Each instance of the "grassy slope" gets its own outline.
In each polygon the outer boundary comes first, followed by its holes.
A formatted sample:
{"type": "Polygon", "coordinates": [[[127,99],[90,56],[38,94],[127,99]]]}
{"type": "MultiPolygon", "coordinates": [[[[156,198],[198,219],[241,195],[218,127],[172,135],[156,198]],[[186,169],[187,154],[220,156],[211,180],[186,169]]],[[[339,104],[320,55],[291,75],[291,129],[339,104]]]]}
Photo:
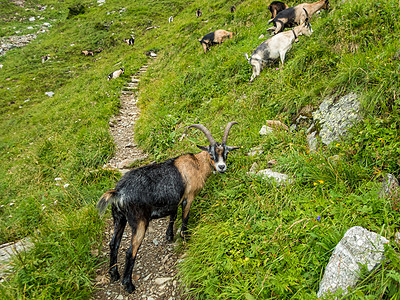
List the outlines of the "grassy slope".
{"type": "MultiPolygon", "coordinates": [[[[0,292],[6,297],[55,298],[86,298],[90,291],[90,281],[96,261],[89,250],[98,247],[102,226],[96,215],[94,203],[104,190],[113,186],[118,175],[105,171],[95,171],[112,155],[113,147],[107,128],[110,116],[117,111],[119,91],[130,74],[147,61],[142,52],[153,47],[160,55],[142,80],[141,101],[142,114],[136,137],[139,143],[159,160],[189,151],[196,151],[195,144],[205,143],[204,135],[192,129],[182,142],[176,142],[190,123],[204,123],[219,139],[221,128],[229,121],[236,120],[241,124],[232,128],[228,144],[243,147],[230,155],[228,174],[212,176],[193,207],[191,220],[192,238],[187,246],[188,258],[180,265],[185,282],[192,287],[191,293],[201,299],[268,298],[280,297],[304,299],[315,298],[319,281],[332,249],[350,226],[360,225],[392,239],[399,219],[398,208],[387,200],[378,198],[379,180],[384,172],[400,175],[398,123],[399,62],[392,59],[398,50],[398,3],[391,1],[384,5],[367,0],[332,3],[333,9],[313,18],[314,35],[309,38],[302,37],[289,53],[283,70],[277,71],[278,64],[263,71],[262,75],[249,85],[251,70],[242,53],[251,53],[261,41],[257,37],[265,31],[269,14],[263,1],[238,1],[236,15],[229,14],[230,3],[223,1],[156,1],[121,1],[100,6],[89,1],[82,2],[89,7],[85,14],[67,19],[68,10],[76,1],[59,2],[48,0],[49,7],[42,14],[48,20],[57,18],[50,31],[24,48],[11,51],[0,60],[4,67],[0,72],[1,154],[0,188],[2,193],[0,213],[0,241],[10,241],[30,234],[37,241],[35,250],[16,261],[18,273],[0,292]],[[267,119],[279,119],[287,124],[305,104],[317,106],[326,95],[340,96],[352,91],[361,94],[366,113],[364,121],[354,131],[353,138],[311,154],[307,150],[304,130],[290,134],[278,132],[268,137],[260,137],[258,131],[267,119]],[[262,169],[272,157],[278,161],[276,170],[285,172],[296,178],[294,185],[284,189],[245,174],[256,160],[262,169]],[[204,55],[196,38],[219,28],[238,30],[238,36],[204,55]],[[105,76],[123,64],[128,73],[116,81],[106,82],[105,76]],[[105,49],[93,59],[78,55],[81,49],[105,49]],[[254,158],[243,155],[252,147],[262,145],[264,155],[254,158]],[[137,44],[132,49],[121,43],[134,30],[137,44]],[[328,158],[336,153],[343,159],[334,166],[328,158]],[[204,12],[202,18],[194,18],[194,12],[200,6],[204,12]],[[40,57],[49,53],[53,60],[42,64],[40,57]],[[56,186],[55,177],[60,177],[68,187],[56,186]],[[43,94],[50,90],[56,93],[52,99],[43,94]],[[174,23],[167,24],[168,15],[174,15],[174,23]],[[145,31],[150,25],[162,25],[156,29],[145,31]],[[113,21],[110,30],[104,28],[113,21]]],[[[399,283],[399,259],[387,252],[393,263],[378,271],[374,277],[365,279],[353,296],[388,297],[395,294],[399,283]]],[[[6,22],[2,19],[1,34],[8,35],[31,24],[27,20],[6,22]]],[[[31,17],[31,10],[18,9],[19,17],[31,17]]],[[[10,16],[15,8],[7,7],[10,16]]],[[[35,0],[28,3],[34,9],[35,0]]]]}

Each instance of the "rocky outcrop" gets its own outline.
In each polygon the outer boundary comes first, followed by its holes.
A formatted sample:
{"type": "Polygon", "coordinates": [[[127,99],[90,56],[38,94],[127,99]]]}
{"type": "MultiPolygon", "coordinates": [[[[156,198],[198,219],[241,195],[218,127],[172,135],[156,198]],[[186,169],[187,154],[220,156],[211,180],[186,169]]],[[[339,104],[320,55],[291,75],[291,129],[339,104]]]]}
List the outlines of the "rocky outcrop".
{"type": "Polygon", "coordinates": [[[28,35],[19,36],[15,36],[5,37],[0,39],[0,55],[3,55],[8,51],[14,48],[21,47],[22,47],[28,44],[33,40],[37,38],[37,34],[26,34],[28,35]]]}
{"type": "Polygon", "coordinates": [[[345,135],[348,129],[357,123],[361,118],[360,112],[361,106],[357,94],[353,93],[350,93],[340,98],[336,103],[332,97],[325,99],[320,106],[318,110],[312,113],[314,121],[318,123],[320,128],[319,133],[322,142],[327,145],[334,141],[340,141],[341,137],[345,135]]]}
{"type": "Polygon", "coordinates": [[[347,231],[342,239],[335,248],[327,266],[317,294],[318,298],[333,294],[342,289],[342,294],[347,294],[347,287],[353,288],[360,278],[361,266],[365,266],[370,272],[381,264],[384,258],[384,244],[390,243],[387,239],[375,233],[358,226],[351,228],[347,231]]]}

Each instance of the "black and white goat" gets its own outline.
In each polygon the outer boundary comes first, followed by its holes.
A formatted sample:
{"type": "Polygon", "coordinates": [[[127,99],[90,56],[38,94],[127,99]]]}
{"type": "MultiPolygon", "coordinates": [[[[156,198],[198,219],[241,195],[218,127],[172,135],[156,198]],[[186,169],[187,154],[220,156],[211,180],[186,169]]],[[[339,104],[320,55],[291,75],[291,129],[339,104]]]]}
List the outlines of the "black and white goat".
{"type": "Polygon", "coordinates": [[[128,39],[126,39],[122,40],[126,43],[128,44],[126,45],[131,45],[133,46],[135,42],[135,36],[131,35],[132,36],[128,39]]]}
{"type": "Polygon", "coordinates": [[[258,76],[265,66],[271,63],[279,57],[283,66],[285,58],[286,53],[290,50],[294,42],[298,42],[298,36],[302,35],[309,36],[312,34],[311,24],[309,23],[307,18],[303,24],[292,29],[293,30],[282,32],[273,36],[259,45],[253,52],[250,58],[248,56],[246,52],[245,55],[246,58],[253,68],[253,73],[251,77],[250,82],[251,82],[258,76]]]}
{"type": "Polygon", "coordinates": [[[281,11],[272,19],[268,21],[268,24],[272,22],[274,26],[267,29],[267,31],[275,31],[272,33],[276,34],[283,31],[286,28],[290,28],[304,23],[306,19],[310,20],[313,15],[318,11],[322,9],[326,10],[330,9],[329,0],[321,0],[314,3],[303,3],[286,9],[281,11]]]}
{"type": "Polygon", "coordinates": [[[225,145],[231,128],[237,122],[229,122],[226,127],[221,143],[217,143],[207,128],[199,123],[189,126],[201,130],[207,138],[210,144],[209,146],[197,146],[204,151],[194,154],[187,154],[173,158],[161,163],[147,165],[130,171],[123,176],[114,189],[108,191],[102,195],[97,205],[100,215],[104,214],[108,204],[111,204],[114,227],[114,232],[110,244],[110,266],[109,273],[113,282],[120,278],[117,265],[117,254],[126,223],[131,227],[132,231],[131,245],[126,252],[126,262],[122,282],[127,292],[132,293],[135,289],[131,277],[138,249],[141,244],[150,220],[170,216],[170,220],[166,235],[167,240],[173,241],[173,226],[177,216],[178,205],[182,205],[182,223],[180,235],[185,238],[187,231],[187,225],[189,217],[189,210],[196,195],[204,186],[207,179],[214,170],[223,173],[227,170],[226,164],[228,152],[238,148],[225,145]]]}
{"type": "Polygon", "coordinates": [[[108,81],[112,79],[116,79],[117,78],[122,74],[124,74],[125,69],[124,68],[120,68],[120,70],[115,71],[109,74],[107,78],[108,78],[108,81]]]}

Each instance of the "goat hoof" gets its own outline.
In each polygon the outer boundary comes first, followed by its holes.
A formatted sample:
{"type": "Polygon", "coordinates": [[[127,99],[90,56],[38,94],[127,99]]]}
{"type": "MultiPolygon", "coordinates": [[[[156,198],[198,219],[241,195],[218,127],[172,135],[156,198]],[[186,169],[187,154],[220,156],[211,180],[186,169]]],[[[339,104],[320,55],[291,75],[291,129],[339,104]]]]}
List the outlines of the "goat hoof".
{"type": "Polygon", "coordinates": [[[166,235],[166,240],[169,242],[173,242],[174,236],[172,235],[166,235]]]}
{"type": "Polygon", "coordinates": [[[187,233],[186,232],[182,232],[181,230],[180,235],[180,236],[185,244],[186,240],[187,242],[187,233]]]}
{"type": "Polygon", "coordinates": [[[125,285],[125,288],[126,292],[130,294],[134,291],[135,291],[136,288],[135,287],[132,283],[129,283],[125,285]]]}
{"type": "Polygon", "coordinates": [[[112,281],[114,282],[119,280],[120,279],[120,275],[118,271],[117,270],[113,270],[109,272],[111,278],[111,282],[112,281]]]}

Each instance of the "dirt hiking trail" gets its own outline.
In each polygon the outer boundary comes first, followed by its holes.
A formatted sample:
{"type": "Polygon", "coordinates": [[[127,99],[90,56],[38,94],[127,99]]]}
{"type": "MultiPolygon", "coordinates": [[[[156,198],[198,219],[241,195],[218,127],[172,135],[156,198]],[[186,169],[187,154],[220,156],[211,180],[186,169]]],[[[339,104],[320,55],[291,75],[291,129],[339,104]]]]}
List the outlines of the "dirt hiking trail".
{"type": "MultiPolygon", "coordinates": [[[[132,299],[163,300],[176,300],[184,298],[179,282],[176,265],[180,258],[174,251],[175,244],[166,242],[165,233],[169,222],[168,218],[152,220],[150,224],[138,253],[132,275],[133,282],[136,288],[132,294],[128,294],[123,288],[120,281],[111,282],[108,274],[109,262],[109,243],[114,232],[112,218],[109,217],[104,235],[103,244],[99,257],[107,261],[96,272],[95,289],[91,299],[115,299],[119,300],[132,299]]],[[[144,64],[137,73],[131,76],[131,80],[121,93],[120,99],[121,103],[120,113],[110,120],[110,130],[116,145],[116,154],[105,167],[117,169],[123,174],[130,170],[126,168],[135,161],[144,159],[148,156],[138,148],[133,139],[134,135],[134,124],[138,120],[140,112],[136,104],[139,96],[139,84],[141,75],[147,71],[148,66],[144,64]]],[[[131,228],[127,225],[124,232],[118,254],[118,269],[121,275],[124,269],[125,261],[125,252],[129,246],[131,237],[131,228]]]]}

